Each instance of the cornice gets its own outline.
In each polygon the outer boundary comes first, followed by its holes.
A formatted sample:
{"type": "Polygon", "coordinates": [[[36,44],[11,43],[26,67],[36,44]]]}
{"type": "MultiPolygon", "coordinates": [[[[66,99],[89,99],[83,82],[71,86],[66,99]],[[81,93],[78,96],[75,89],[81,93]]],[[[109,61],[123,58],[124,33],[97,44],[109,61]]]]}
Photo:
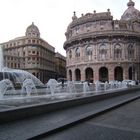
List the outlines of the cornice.
{"type": "Polygon", "coordinates": [[[126,37],[131,37],[140,38],[140,33],[126,30],[112,30],[110,31],[93,32],[89,32],[91,33],[87,32],[89,33],[80,34],[76,36],[72,37],[69,39],[65,41],[63,46],[65,50],[66,50],[69,45],[70,47],[72,43],[75,42],[81,42],[81,40],[85,40],[88,39],[86,40],[93,39],[103,38],[110,37],[114,37],[119,36],[117,37],[121,36],[126,37]]]}

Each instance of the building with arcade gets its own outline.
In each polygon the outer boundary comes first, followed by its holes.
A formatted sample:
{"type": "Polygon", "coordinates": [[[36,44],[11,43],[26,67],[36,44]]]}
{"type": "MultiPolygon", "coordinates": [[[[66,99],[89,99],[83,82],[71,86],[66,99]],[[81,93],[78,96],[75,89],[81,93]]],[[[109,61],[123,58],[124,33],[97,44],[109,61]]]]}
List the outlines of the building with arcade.
{"type": "Polygon", "coordinates": [[[77,17],[75,11],[72,18],[72,22],[68,25],[67,30],[65,34],[66,36],[66,40],[64,43],[64,48],[66,51],[67,61],[66,59],[67,67],[67,78],[70,80],[82,81],[89,80],[92,82],[99,81],[103,81],[101,82],[116,80],[121,81],[125,79],[140,80],[140,11],[135,8],[135,3],[131,0],[127,4],[127,8],[124,12],[119,20],[114,20],[112,15],[110,9],[105,12],[98,13],[95,11],[91,13],[82,14],[81,17],[77,17]]]}

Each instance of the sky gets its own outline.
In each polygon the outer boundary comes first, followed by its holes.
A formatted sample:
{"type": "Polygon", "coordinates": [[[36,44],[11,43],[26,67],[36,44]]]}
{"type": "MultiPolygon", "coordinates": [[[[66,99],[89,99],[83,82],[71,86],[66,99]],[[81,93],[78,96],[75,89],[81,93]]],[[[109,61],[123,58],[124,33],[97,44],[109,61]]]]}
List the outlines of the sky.
{"type": "MultiPolygon", "coordinates": [[[[129,0],[0,0],[0,43],[6,42],[17,37],[25,36],[25,33],[28,26],[32,24],[32,21],[39,28],[41,36],[41,38],[48,42],[48,43],[54,47],[55,47],[55,52],[58,52],[65,56],[66,56],[66,53],[64,49],[63,50],[63,45],[66,40],[65,34],[67,27],[70,23],[72,20],[73,13],[75,10],[77,17],[78,17],[89,12],[92,13],[95,9],[97,13],[100,12],[106,12],[109,7],[110,10],[114,20],[116,19],[120,19],[122,15],[127,8],[127,4],[129,0]]],[[[135,8],[139,10],[140,10],[140,0],[133,0],[135,3],[135,8]]]]}

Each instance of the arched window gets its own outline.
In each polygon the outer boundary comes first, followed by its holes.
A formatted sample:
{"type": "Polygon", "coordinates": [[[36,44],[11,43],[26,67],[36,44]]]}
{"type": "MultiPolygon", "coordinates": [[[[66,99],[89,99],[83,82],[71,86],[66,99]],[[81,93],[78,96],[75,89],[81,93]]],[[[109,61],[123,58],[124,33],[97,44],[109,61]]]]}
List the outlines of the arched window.
{"type": "Polygon", "coordinates": [[[75,56],[78,57],[80,57],[80,49],[78,48],[76,48],[75,52],[75,56]]]}
{"type": "Polygon", "coordinates": [[[107,46],[105,44],[101,44],[103,45],[100,45],[99,50],[99,59],[101,60],[105,60],[107,57],[107,46]]]}
{"type": "Polygon", "coordinates": [[[85,52],[86,56],[91,56],[92,54],[92,45],[87,45],[85,49],[85,52]]]}
{"type": "Polygon", "coordinates": [[[122,58],[122,49],[120,45],[118,43],[116,46],[115,44],[114,51],[114,59],[118,59],[122,58]]]}
{"type": "Polygon", "coordinates": [[[130,44],[128,47],[128,59],[132,59],[130,60],[134,59],[134,46],[130,44]]]}

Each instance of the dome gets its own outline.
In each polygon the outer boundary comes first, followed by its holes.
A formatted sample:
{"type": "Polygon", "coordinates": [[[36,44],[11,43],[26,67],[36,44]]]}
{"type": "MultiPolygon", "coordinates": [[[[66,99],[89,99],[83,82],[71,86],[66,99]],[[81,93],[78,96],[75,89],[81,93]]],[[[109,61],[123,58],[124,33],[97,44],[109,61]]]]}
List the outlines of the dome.
{"type": "Polygon", "coordinates": [[[40,37],[40,33],[38,27],[35,25],[34,25],[33,21],[31,25],[27,27],[26,32],[26,36],[29,37],[40,37]]]}
{"type": "Polygon", "coordinates": [[[128,8],[124,13],[121,18],[121,20],[127,20],[125,21],[131,20],[140,19],[140,11],[134,8],[135,4],[132,0],[128,0],[130,1],[127,3],[128,8]]]}

